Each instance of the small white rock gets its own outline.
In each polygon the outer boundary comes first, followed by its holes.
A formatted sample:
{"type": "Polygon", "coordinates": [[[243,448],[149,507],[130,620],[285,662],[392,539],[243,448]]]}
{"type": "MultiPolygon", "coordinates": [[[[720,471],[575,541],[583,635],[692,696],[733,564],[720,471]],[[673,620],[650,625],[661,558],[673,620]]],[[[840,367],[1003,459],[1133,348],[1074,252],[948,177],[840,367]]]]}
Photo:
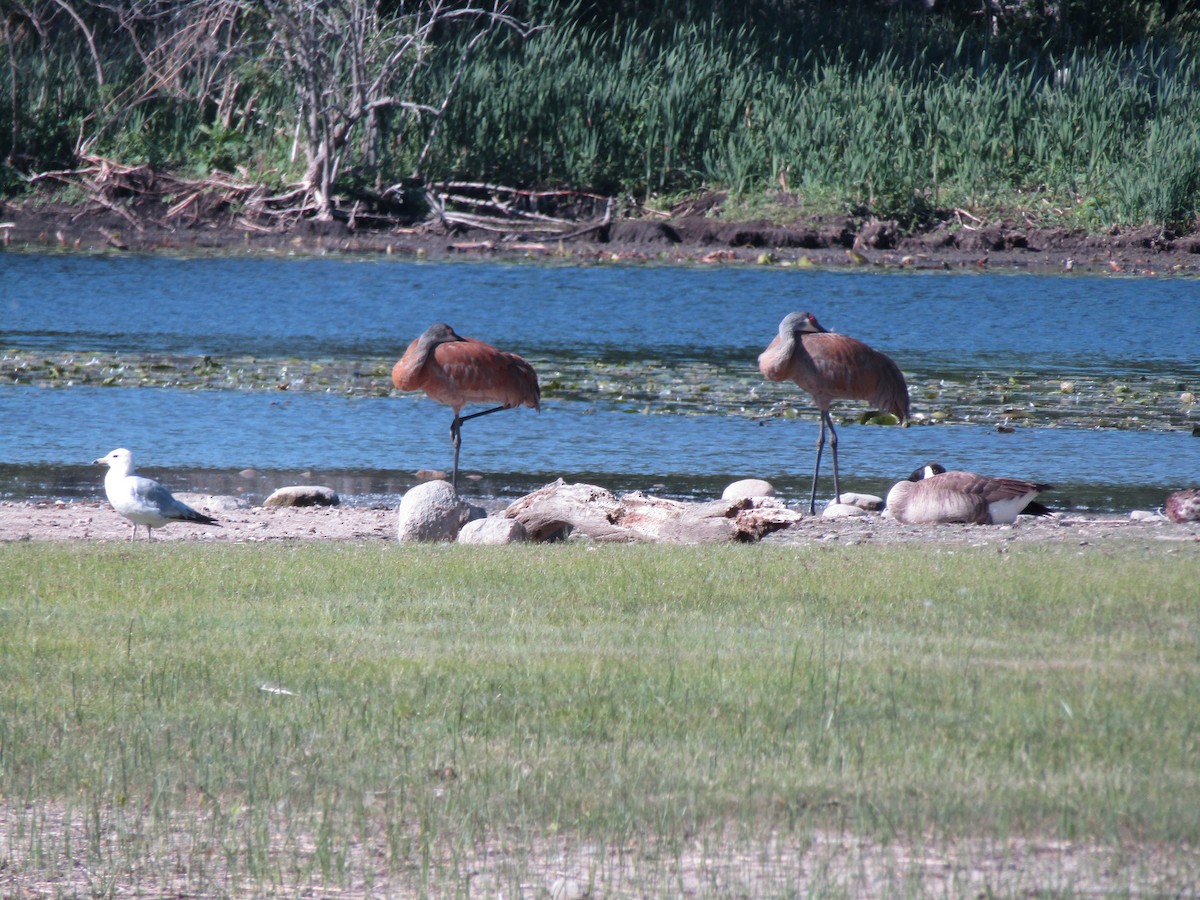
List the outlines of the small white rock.
{"type": "Polygon", "coordinates": [[[831,503],[822,511],[822,516],[826,518],[835,518],[864,517],[868,514],[866,510],[858,506],[849,504],[844,503],[831,503]]]}
{"type": "Polygon", "coordinates": [[[1146,521],[1157,520],[1161,518],[1160,514],[1154,511],[1142,510],[1133,510],[1130,514],[1130,519],[1133,521],[1146,521]]]}
{"type": "Polygon", "coordinates": [[[296,485],[279,488],[266,498],[263,504],[267,508],[282,507],[333,506],[339,505],[340,499],[337,493],[332,488],[316,485],[296,485]]]}
{"type": "Polygon", "coordinates": [[[729,484],[724,490],[721,498],[725,500],[775,496],[776,492],[773,486],[769,482],[759,479],[743,479],[729,484]]]}
{"type": "Polygon", "coordinates": [[[877,496],[862,493],[848,492],[843,492],[840,496],[840,504],[854,506],[866,511],[877,511],[882,508],[884,502],[882,498],[877,496]]]}

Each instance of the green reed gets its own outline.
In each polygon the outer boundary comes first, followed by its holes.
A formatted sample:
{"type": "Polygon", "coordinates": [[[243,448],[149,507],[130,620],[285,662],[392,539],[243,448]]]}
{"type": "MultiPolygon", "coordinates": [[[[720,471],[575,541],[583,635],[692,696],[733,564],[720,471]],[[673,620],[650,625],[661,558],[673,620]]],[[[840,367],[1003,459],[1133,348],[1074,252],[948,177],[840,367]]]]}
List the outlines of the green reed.
{"type": "Polygon", "coordinates": [[[677,27],[666,37],[630,28],[604,35],[575,26],[553,29],[519,46],[478,59],[445,133],[446,149],[437,162],[464,176],[475,171],[501,181],[578,185],[645,196],[716,186],[747,194],[782,187],[825,199],[837,209],[864,207],[875,214],[913,220],[938,207],[1058,207],[1066,218],[1093,227],[1105,222],[1186,222],[1198,206],[1195,120],[1200,111],[1197,68],[1190,60],[1134,50],[999,62],[957,56],[904,62],[890,55],[868,60],[826,54],[798,59],[756,52],[753,37],[695,24],[677,27]]]}

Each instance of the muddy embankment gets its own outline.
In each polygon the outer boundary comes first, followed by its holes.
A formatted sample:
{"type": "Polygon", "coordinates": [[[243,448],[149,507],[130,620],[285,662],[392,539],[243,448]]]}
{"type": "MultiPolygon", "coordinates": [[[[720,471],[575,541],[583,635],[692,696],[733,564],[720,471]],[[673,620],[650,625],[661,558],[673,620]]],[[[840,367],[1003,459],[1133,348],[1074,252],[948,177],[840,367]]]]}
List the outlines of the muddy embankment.
{"type": "Polygon", "coordinates": [[[514,225],[503,230],[439,225],[363,227],[361,222],[303,220],[285,230],[247,222],[227,210],[205,217],[166,217],[158,207],[107,207],[95,203],[71,206],[44,203],[0,204],[0,244],[11,249],[34,251],[350,254],[388,254],[427,259],[472,257],[561,258],[585,261],[844,266],[907,268],[1097,272],[1134,277],[1200,273],[1200,232],[1181,235],[1153,226],[1095,235],[1063,229],[1035,227],[1024,222],[982,222],[965,213],[953,213],[933,228],[915,233],[903,233],[895,223],[849,217],[813,217],[782,223],[764,221],[730,222],[719,213],[719,200],[711,198],[680,206],[669,214],[644,214],[640,218],[582,221],[565,236],[531,226],[514,225]]]}

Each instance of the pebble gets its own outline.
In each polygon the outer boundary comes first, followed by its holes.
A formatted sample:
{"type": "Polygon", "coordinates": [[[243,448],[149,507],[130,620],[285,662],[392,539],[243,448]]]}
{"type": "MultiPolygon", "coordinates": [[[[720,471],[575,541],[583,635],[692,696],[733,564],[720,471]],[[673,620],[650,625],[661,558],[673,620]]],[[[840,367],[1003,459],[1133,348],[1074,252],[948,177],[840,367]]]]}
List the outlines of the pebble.
{"type": "Polygon", "coordinates": [[[825,518],[837,518],[864,517],[868,515],[868,511],[860,506],[844,503],[830,503],[824,510],[821,515],[825,518]]]}

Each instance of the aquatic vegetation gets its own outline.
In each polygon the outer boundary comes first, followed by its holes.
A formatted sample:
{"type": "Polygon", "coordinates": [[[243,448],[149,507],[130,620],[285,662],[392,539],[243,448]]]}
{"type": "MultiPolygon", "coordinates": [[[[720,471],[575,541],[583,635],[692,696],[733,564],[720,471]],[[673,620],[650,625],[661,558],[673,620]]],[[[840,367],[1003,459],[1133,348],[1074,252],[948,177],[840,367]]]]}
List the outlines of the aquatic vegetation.
{"type": "MultiPolygon", "coordinates": [[[[994,424],[999,426],[1105,428],[1132,430],[1191,429],[1200,419],[1193,391],[1182,390],[1176,378],[1143,376],[1134,379],[1072,373],[1068,383],[1059,371],[967,374],[905,372],[913,402],[913,425],[994,424]]],[[[44,354],[10,349],[0,354],[0,383],[65,389],[78,385],[130,388],[334,393],[351,397],[385,396],[392,393],[388,362],[377,359],[321,359],[226,357],[149,354],[44,354]]],[[[543,397],[547,403],[569,403],[646,415],[727,415],[753,418],[792,417],[812,409],[804,399],[785,386],[766,382],[753,366],[697,360],[625,359],[614,360],[529,358],[530,362],[543,376],[543,397]]],[[[894,423],[848,404],[834,414],[842,421],[885,425],[894,423]]]]}

